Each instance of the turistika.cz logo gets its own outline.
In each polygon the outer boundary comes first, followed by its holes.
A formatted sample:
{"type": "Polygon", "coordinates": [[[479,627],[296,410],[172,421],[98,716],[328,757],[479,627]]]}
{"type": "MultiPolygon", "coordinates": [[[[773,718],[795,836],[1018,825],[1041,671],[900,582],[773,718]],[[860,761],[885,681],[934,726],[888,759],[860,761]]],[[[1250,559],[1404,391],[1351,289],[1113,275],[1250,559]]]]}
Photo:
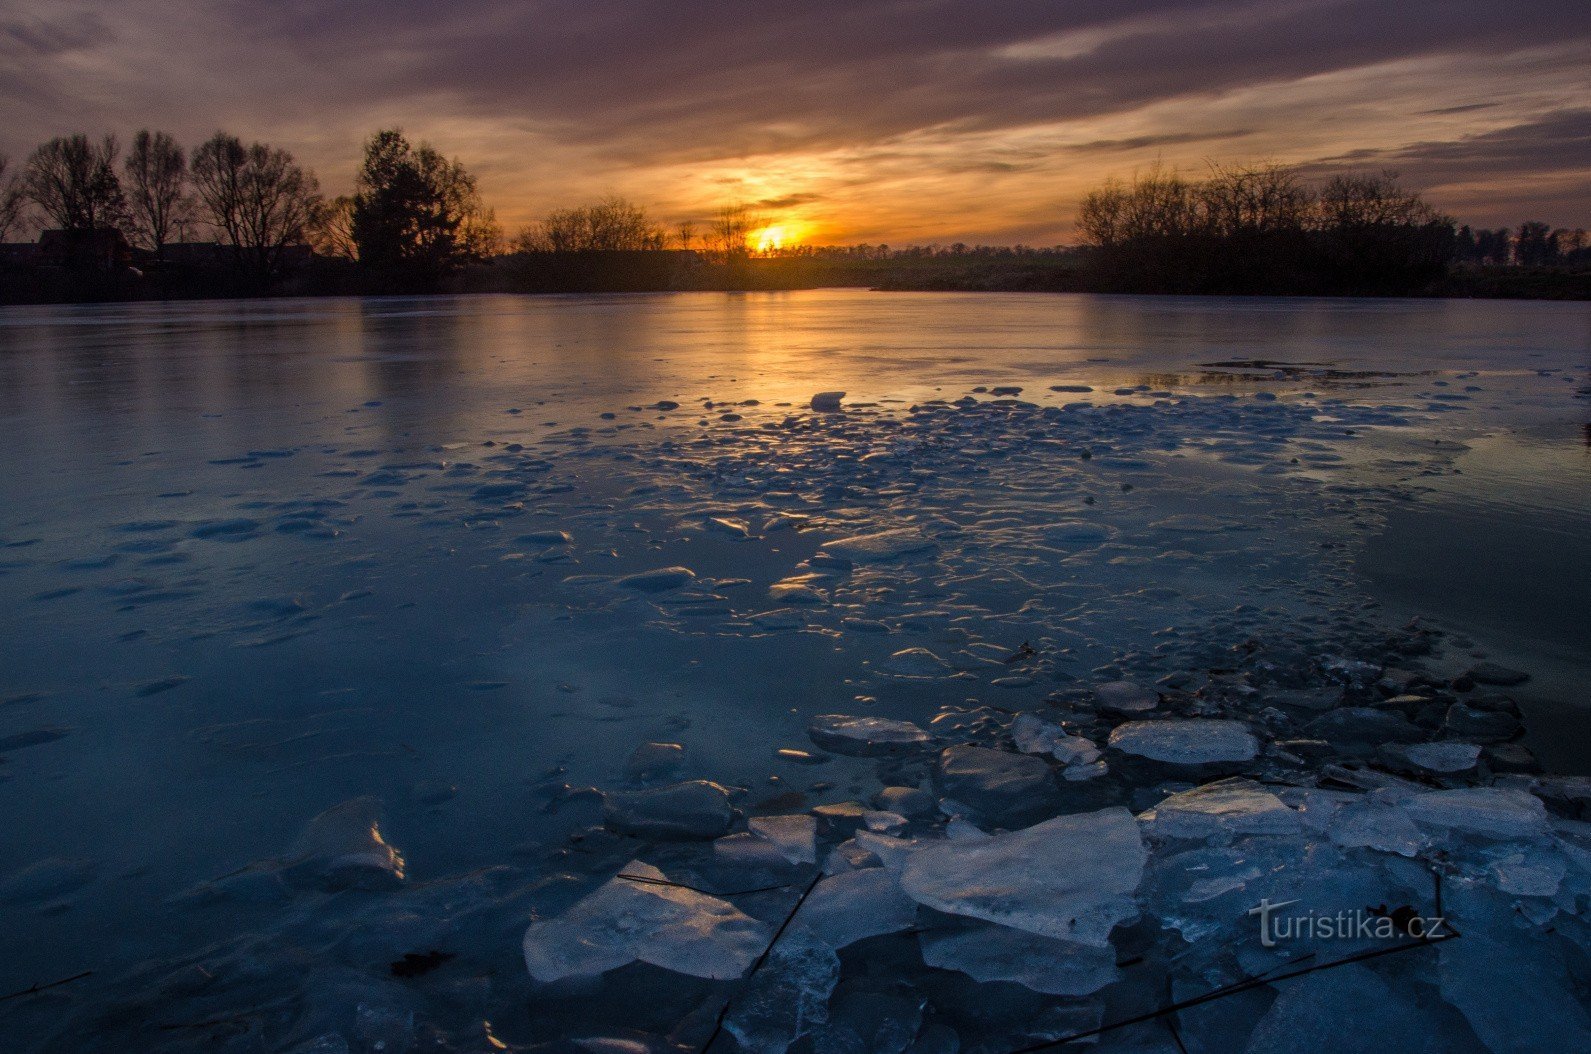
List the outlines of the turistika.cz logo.
{"type": "Polygon", "coordinates": [[[1425,916],[1408,907],[1353,909],[1324,914],[1310,910],[1300,913],[1284,913],[1285,909],[1301,902],[1297,900],[1277,902],[1262,899],[1258,906],[1250,909],[1246,914],[1259,916],[1261,945],[1267,948],[1275,947],[1280,942],[1290,940],[1390,940],[1405,938],[1427,941],[1444,939],[1449,933],[1446,919],[1439,915],[1425,916]]]}

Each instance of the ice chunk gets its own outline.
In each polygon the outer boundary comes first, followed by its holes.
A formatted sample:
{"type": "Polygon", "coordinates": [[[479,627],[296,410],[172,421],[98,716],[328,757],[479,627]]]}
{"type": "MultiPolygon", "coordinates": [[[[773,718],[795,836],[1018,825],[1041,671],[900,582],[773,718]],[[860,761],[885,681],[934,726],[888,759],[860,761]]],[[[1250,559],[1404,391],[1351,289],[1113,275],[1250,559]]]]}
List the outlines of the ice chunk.
{"type": "Polygon", "coordinates": [[[1059,726],[1034,715],[1025,713],[1017,715],[1010,727],[1010,732],[1019,750],[1027,754],[1049,754],[1067,765],[1088,765],[1098,760],[1101,751],[1087,738],[1069,735],[1059,726]]]}
{"type": "Polygon", "coordinates": [[[918,902],[947,913],[977,918],[1044,936],[1098,946],[1105,944],[1114,925],[1137,914],[1133,896],[1141,880],[1147,856],[1136,821],[1126,809],[1114,807],[1090,813],[1058,817],[1021,831],[998,834],[985,839],[946,841],[923,845],[905,861],[901,888],[918,902]]]}
{"type": "Polygon", "coordinates": [[[1568,871],[1568,858],[1561,853],[1532,846],[1521,852],[1508,854],[1494,861],[1488,868],[1501,891],[1518,896],[1549,897],[1555,895],[1568,871]]]}
{"type": "Polygon", "coordinates": [[[1423,833],[1401,806],[1402,792],[1381,792],[1377,791],[1341,805],[1332,813],[1327,830],[1334,844],[1348,848],[1364,847],[1412,858],[1430,843],[1430,838],[1423,833]]]}
{"type": "Polygon", "coordinates": [[[638,837],[696,839],[715,838],[728,832],[735,816],[725,788],[713,782],[695,780],[645,790],[608,792],[603,795],[605,824],[613,831],[638,837]]]}
{"type": "Polygon", "coordinates": [[[724,1020],[724,1027],[738,1041],[740,1048],[752,1054],[782,1054],[799,1039],[828,1020],[828,1001],[840,976],[840,962],[834,951],[796,922],[778,940],[763,965],[733,999],[724,1020]]]}
{"type": "Polygon", "coordinates": [[[1040,527],[1040,533],[1047,543],[1064,546],[1093,545],[1110,540],[1115,535],[1115,530],[1107,525],[1078,520],[1063,520],[1040,527]]]}
{"type": "Polygon", "coordinates": [[[1202,839],[1231,834],[1284,834],[1301,830],[1303,825],[1298,814],[1286,805],[1273,793],[1251,780],[1233,778],[1212,783],[1169,797],[1140,817],[1153,836],[1193,839],[1202,839]]]}
{"type": "Polygon", "coordinates": [[[1094,691],[1095,697],[1102,709],[1112,712],[1127,715],[1151,711],[1159,705],[1159,696],[1157,692],[1127,680],[1119,680],[1099,685],[1094,691]]]}
{"type": "Polygon", "coordinates": [[[921,995],[908,992],[885,992],[859,986],[842,990],[831,1002],[827,1024],[815,1033],[811,1047],[813,1054],[905,1054],[921,1027],[925,1000],[921,995]]]}
{"type": "Polygon", "coordinates": [[[1480,754],[1480,746],[1470,743],[1443,741],[1437,742],[1406,744],[1388,744],[1381,747],[1381,752],[1389,761],[1406,769],[1410,767],[1441,774],[1453,774],[1469,772],[1475,768],[1480,754]]]}
{"type": "Polygon", "coordinates": [[[874,797],[874,803],[880,808],[913,819],[923,819],[931,817],[937,813],[937,805],[932,795],[916,787],[889,786],[882,789],[874,797]]]}
{"type": "Polygon", "coordinates": [[[684,766],[684,747],[676,743],[643,743],[635,749],[627,760],[625,768],[625,777],[634,782],[647,782],[675,777],[684,766]]]}
{"type": "Polygon", "coordinates": [[[1413,743],[1423,738],[1426,734],[1399,714],[1370,708],[1348,706],[1326,712],[1303,726],[1302,733],[1309,737],[1325,740],[1341,748],[1370,752],[1386,743],[1413,743]]]}
{"type": "Polygon", "coordinates": [[[617,586],[636,591],[651,593],[661,592],[682,587],[695,579],[696,575],[691,569],[680,566],[673,566],[626,575],[617,580],[617,586]]]}
{"type": "Polygon", "coordinates": [[[711,517],[706,522],[709,529],[736,537],[749,538],[751,534],[749,525],[742,521],[725,517],[711,517]]]}
{"type": "Polygon", "coordinates": [[[783,858],[790,863],[814,863],[816,859],[816,839],[817,819],[811,815],[800,814],[756,817],[748,819],[748,827],[753,834],[772,844],[783,858]]]}
{"type": "Polygon", "coordinates": [[[1431,1018],[1406,994],[1394,988],[1366,966],[1353,963],[1279,984],[1280,995],[1254,1028],[1246,1054],[1288,1054],[1308,1050],[1374,1054],[1384,1051],[1437,1054],[1454,1048],[1445,1037],[1433,1031],[1431,1018]]]}
{"type": "Polygon", "coordinates": [[[1466,674],[1470,679],[1479,684],[1494,686],[1516,686],[1530,679],[1529,673],[1487,661],[1473,666],[1466,674]]]}
{"type": "Polygon", "coordinates": [[[869,756],[913,749],[930,741],[929,735],[915,724],[882,718],[828,714],[816,716],[809,727],[809,735],[818,746],[838,753],[856,756],[869,756]]]}
{"type": "Polygon", "coordinates": [[[1494,1052],[1591,1051],[1591,1013],[1566,983],[1568,966],[1537,947],[1519,948],[1511,940],[1507,945],[1472,926],[1464,926],[1464,938],[1440,944],[1438,951],[1441,996],[1460,1011],[1478,1037],[1494,1052]]]}
{"type": "Polygon", "coordinates": [[[1437,791],[1412,796],[1403,807],[1418,824],[1496,839],[1530,838],[1546,833],[1550,819],[1541,801],[1527,792],[1509,788],[1477,787],[1437,791]]]}
{"type": "Polygon", "coordinates": [[[827,597],[812,584],[816,579],[804,575],[774,583],[769,588],[768,594],[770,599],[779,604],[792,604],[821,606],[828,603],[827,597]]]}
{"type": "Polygon", "coordinates": [[[1110,747],[1129,754],[1168,764],[1194,765],[1223,762],[1239,762],[1253,759],[1258,753],[1258,742],[1243,722],[1215,719],[1131,721],[1117,727],[1108,738],[1110,747]]]}
{"type": "Polygon", "coordinates": [[[961,972],[980,982],[1011,981],[1045,994],[1076,997],[1091,994],[1118,979],[1115,949],[1108,943],[1101,946],[1065,941],[999,925],[975,925],[948,929],[927,930],[918,935],[926,965],[961,972]]]}
{"type": "Polygon", "coordinates": [[[667,883],[665,874],[649,864],[635,861],[557,918],[532,922],[521,945],[528,970],[535,980],[546,983],[569,977],[590,977],[639,960],[678,973],[710,979],[737,979],[763,951],[772,934],[766,925],[744,914],[727,901],[667,883]]]}
{"type": "Polygon", "coordinates": [[[814,394],[810,401],[810,406],[814,411],[823,412],[835,412],[840,410],[846,391],[826,391],[814,394]]]}
{"type": "Polygon", "coordinates": [[[1037,817],[1053,810],[1057,802],[1057,790],[1051,767],[1037,757],[969,745],[957,745],[945,749],[937,759],[934,781],[943,796],[965,804],[992,821],[1007,824],[1037,817]]]}
{"type": "Polygon", "coordinates": [[[887,561],[911,554],[932,550],[936,544],[914,528],[898,528],[875,533],[849,537],[825,543],[823,549],[824,553],[860,564],[887,561]]]}
{"type": "Polygon", "coordinates": [[[799,924],[835,951],[864,938],[908,929],[916,923],[917,904],[901,890],[897,875],[883,868],[874,867],[832,875],[823,879],[803,904],[798,915],[799,924]]]}
{"type": "Polygon", "coordinates": [[[949,664],[933,652],[923,647],[909,647],[895,652],[882,663],[883,667],[890,672],[904,677],[937,677],[947,674],[950,670],[949,664]]]}
{"type": "Polygon", "coordinates": [[[724,836],[713,841],[713,850],[715,861],[732,866],[781,870],[789,866],[789,862],[773,844],[748,832],[743,832],[724,836]]]}
{"type": "Polygon", "coordinates": [[[297,839],[283,862],[285,876],[294,881],[308,880],[332,888],[386,889],[399,885],[404,880],[404,861],[397,851],[384,840],[379,826],[381,803],[375,797],[363,796],[340,804],[314,817],[297,839]]]}

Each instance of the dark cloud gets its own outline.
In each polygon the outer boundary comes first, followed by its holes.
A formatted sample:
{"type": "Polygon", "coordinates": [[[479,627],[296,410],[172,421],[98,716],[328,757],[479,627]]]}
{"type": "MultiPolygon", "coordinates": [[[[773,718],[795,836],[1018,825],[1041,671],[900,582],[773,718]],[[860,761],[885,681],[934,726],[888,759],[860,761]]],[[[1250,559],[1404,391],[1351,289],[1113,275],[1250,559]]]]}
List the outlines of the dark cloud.
{"type": "Polygon", "coordinates": [[[1448,140],[1419,142],[1391,149],[1359,149],[1313,162],[1308,168],[1319,173],[1332,173],[1348,169],[1382,168],[1396,170],[1401,176],[1428,186],[1555,173],[1591,173],[1591,108],[1558,111],[1540,119],[1448,140]]]}
{"type": "Polygon", "coordinates": [[[817,202],[823,197],[817,193],[802,192],[766,198],[752,202],[752,207],[762,209],[784,209],[817,202]]]}
{"type": "MultiPolygon", "coordinates": [[[[605,183],[608,174],[830,155],[894,170],[911,165],[962,181],[1042,179],[1062,156],[1082,167],[1133,151],[1243,140],[1268,153],[1298,140],[1301,115],[1219,110],[1241,93],[1332,82],[1345,107],[1373,106],[1384,124],[1402,114],[1431,122],[1472,112],[1497,121],[1540,116],[1514,110],[1530,92],[1514,91],[1510,103],[1478,101],[1489,79],[1534,68],[1585,88],[1591,8],[1584,0],[1544,0],[1507,5],[1487,0],[981,0],[410,0],[0,0],[0,131],[12,153],[65,127],[129,129],[148,122],[196,136],[224,124],[251,135],[285,140],[324,168],[348,172],[364,129],[395,123],[468,142],[483,171],[502,184],[605,183]],[[1373,67],[1437,79],[1409,98],[1352,99],[1354,77],[1373,67]],[[1075,129],[1039,148],[991,142],[1062,124],[1075,129]],[[1141,117],[1172,106],[1177,119],[1141,117]]],[[[1418,143],[1400,160],[1396,145],[1328,163],[1397,161],[1456,180],[1466,161],[1418,143]]],[[[1485,141],[1477,172],[1505,170],[1508,150],[1560,167],[1528,144],[1485,141]]],[[[825,187],[755,186],[745,193],[798,208],[825,187]]],[[[696,185],[735,185],[721,173],[696,185]]]]}
{"type": "Polygon", "coordinates": [[[1073,145],[1066,149],[1080,152],[1099,151],[1119,151],[1237,139],[1252,134],[1252,130],[1240,129],[1206,132],[1164,133],[1117,139],[1102,139],[1073,145]]]}

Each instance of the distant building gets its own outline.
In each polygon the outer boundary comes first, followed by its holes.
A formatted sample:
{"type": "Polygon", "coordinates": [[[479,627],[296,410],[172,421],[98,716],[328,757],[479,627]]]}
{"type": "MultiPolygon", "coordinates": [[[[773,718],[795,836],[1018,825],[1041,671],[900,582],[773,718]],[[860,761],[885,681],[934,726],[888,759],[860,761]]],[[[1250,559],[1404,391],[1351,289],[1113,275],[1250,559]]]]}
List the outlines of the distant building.
{"type": "Polygon", "coordinates": [[[39,261],[38,245],[33,242],[18,242],[16,243],[0,243],[0,265],[15,267],[30,267],[36,265],[39,261]]]}
{"type": "Polygon", "coordinates": [[[82,268],[109,271],[120,270],[132,265],[132,250],[120,230],[112,228],[97,228],[89,230],[48,229],[42,232],[37,245],[34,263],[44,266],[68,268],[82,268]]]}

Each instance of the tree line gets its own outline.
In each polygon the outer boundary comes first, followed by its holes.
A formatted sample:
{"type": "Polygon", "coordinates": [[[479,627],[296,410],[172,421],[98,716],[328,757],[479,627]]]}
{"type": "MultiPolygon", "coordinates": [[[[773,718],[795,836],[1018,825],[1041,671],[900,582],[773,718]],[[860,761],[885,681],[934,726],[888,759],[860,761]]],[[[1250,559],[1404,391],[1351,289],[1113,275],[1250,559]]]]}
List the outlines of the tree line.
{"type": "Polygon", "coordinates": [[[1199,180],[1157,165],[1127,181],[1112,179],[1084,197],[1077,226],[1091,252],[1090,265],[1104,288],[1177,292],[1388,295],[1417,293],[1448,274],[1453,264],[1537,266],[1589,262],[1584,230],[1554,230],[1540,222],[1524,222],[1514,236],[1506,229],[1477,231],[1461,227],[1399,183],[1394,173],[1336,175],[1314,186],[1294,167],[1274,163],[1245,166],[1213,163],[1199,180]]]}
{"type": "Polygon", "coordinates": [[[68,135],[41,144],[18,168],[0,155],[0,241],[29,221],[61,233],[69,250],[80,247],[85,267],[97,234],[116,233],[162,268],[172,246],[207,238],[222,246],[234,274],[253,287],[268,288],[284,276],[291,247],[308,246],[320,257],[356,263],[375,287],[397,291],[432,289],[460,265],[505,253],[654,252],[674,247],[697,250],[727,262],[751,255],[750,236],[766,221],[745,204],[725,204],[699,229],[693,220],[668,229],[631,201],[614,196],[589,205],[557,209],[508,240],[483,201],[474,174],[427,143],[412,143],[399,129],[384,129],[367,139],[352,194],[324,197],[315,174],[285,149],[220,132],[189,152],[167,132],[140,130],[125,153],[116,136],[68,135]]]}
{"type": "MultiPolygon", "coordinates": [[[[1538,267],[1591,262],[1587,233],[1528,221],[1516,230],[1459,228],[1390,175],[1337,175],[1317,185],[1289,165],[1212,165],[1201,179],[1156,166],[1126,181],[1111,179],[1085,196],[1077,219],[1084,249],[952,244],[893,248],[883,245],[757,247],[753,240],[769,221],[746,203],[727,203],[705,220],[665,224],[622,196],[555,211],[506,238],[471,172],[427,143],[410,141],[399,129],[384,129],[368,137],[351,194],[326,198],[315,175],[285,149],[220,132],[188,151],[167,132],[140,130],[124,152],[116,136],[63,135],[39,146],[17,167],[0,156],[0,240],[30,220],[56,233],[68,256],[80,246],[86,261],[110,232],[143,252],[140,266],[169,271],[193,264],[194,253],[179,253],[180,265],[169,260],[171,247],[201,239],[218,247],[237,292],[276,289],[291,268],[316,259],[360,276],[358,281],[318,282],[339,291],[405,292],[437,289],[467,264],[511,257],[509,267],[544,275],[572,255],[657,253],[677,248],[723,266],[728,281],[752,255],[836,266],[882,264],[1052,262],[1086,270],[1089,288],[1181,292],[1397,293],[1418,291],[1457,265],[1538,267]]],[[[573,282],[601,263],[584,259],[573,282]]],[[[648,274],[667,270],[632,262],[648,274]]]]}

